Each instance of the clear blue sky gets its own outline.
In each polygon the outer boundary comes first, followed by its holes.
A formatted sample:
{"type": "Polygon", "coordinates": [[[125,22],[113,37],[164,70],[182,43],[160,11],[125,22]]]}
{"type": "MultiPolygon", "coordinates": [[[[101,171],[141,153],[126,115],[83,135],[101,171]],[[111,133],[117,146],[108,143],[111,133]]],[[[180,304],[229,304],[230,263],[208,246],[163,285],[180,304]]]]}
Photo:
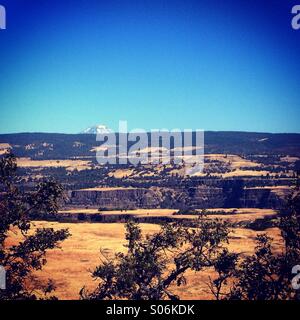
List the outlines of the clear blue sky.
{"type": "Polygon", "coordinates": [[[291,7],[300,1],[277,0],[243,1],[224,0],[146,1],[47,0],[41,1],[23,0],[0,0],[7,10],[7,31],[0,30],[0,132],[57,132],[76,133],[91,125],[102,123],[116,129],[119,120],[128,120],[130,128],[184,128],[212,130],[233,130],[275,132],[300,132],[300,32],[291,28],[291,7]]]}

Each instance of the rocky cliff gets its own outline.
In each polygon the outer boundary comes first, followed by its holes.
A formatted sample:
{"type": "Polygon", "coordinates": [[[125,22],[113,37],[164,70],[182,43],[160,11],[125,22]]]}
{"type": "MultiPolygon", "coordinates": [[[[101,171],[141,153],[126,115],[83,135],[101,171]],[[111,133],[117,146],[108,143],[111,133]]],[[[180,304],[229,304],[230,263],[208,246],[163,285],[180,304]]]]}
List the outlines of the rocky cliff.
{"type": "Polygon", "coordinates": [[[237,199],[236,189],[230,190],[234,202],[228,202],[228,190],[226,191],[222,188],[207,186],[199,186],[195,188],[184,189],[179,188],[175,189],[165,188],[112,188],[86,189],[73,191],[69,192],[69,204],[74,205],[86,205],[96,206],[103,209],[125,209],[148,208],[181,208],[185,206],[193,208],[220,208],[224,207],[259,208],[267,208],[278,209],[282,204],[284,197],[290,191],[286,188],[281,189],[271,188],[245,188],[240,191],[237,199]]]}

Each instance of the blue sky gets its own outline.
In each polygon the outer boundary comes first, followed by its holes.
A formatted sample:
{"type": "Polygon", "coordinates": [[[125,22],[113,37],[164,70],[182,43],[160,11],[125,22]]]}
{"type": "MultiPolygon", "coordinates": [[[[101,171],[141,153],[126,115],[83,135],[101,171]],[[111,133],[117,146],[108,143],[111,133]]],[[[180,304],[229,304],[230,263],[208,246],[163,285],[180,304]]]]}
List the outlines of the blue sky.
{"type": "Polygon", "coordinates": [[[0,133],[23,132],[57,132],[76,133],[94,124],[102,123],[116,129],[119,120],[127,120],[130,128],[143,128],[147,129],[168,128],[273,132],[300,132],[300,30],[296,31],[291,28],[291,8],[297,1],[280,0],[250,1],[217,0],[153,1],[49,0],[40,1],[24,0],[0,0],[7,10],[7,30],[0,30],[0,133]]]}

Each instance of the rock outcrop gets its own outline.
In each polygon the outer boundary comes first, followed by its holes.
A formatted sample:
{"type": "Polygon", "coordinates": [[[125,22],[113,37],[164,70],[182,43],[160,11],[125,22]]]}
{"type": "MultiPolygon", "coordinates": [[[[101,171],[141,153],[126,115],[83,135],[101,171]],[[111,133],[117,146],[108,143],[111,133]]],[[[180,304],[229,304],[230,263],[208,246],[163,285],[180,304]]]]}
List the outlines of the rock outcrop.
{"type": "Polygon", "coordinates": [[[239,199],[236,198],[235,190],[231,191],[235,203],[228,203],[228,190],[226,195],[224,188],[202,185],[194,188],[184,189],[178,188],[174,189],[153,187],[149,188],[106,188],[84,189],[69,192],[69,204],[74,205],[96,206],[103,209],[118,210],[145,208],[181,208],[185,206],[193,208],[220,208],[224,207],[259,208],[267,208],[278,209],[282,204],[284,197],[288,192],[288,189],[278,191],[278,189],[266,188],[246,188],[242,190],[239,195],[239,199]]]}

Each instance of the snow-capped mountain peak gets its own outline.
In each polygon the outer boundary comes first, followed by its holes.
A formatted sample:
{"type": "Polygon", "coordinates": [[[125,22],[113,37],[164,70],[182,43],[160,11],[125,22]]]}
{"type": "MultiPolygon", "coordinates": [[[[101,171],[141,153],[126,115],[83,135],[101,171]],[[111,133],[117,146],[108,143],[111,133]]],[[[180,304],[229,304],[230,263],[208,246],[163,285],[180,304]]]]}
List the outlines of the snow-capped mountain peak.
{"type": "Polygon", "coordinates": [[[81,132],[83,134],[105,134],[110,133],[113,131],[106,126],[101,124],[100,124],[88,128],[81,132]]]}

